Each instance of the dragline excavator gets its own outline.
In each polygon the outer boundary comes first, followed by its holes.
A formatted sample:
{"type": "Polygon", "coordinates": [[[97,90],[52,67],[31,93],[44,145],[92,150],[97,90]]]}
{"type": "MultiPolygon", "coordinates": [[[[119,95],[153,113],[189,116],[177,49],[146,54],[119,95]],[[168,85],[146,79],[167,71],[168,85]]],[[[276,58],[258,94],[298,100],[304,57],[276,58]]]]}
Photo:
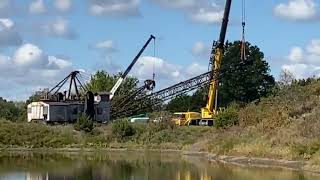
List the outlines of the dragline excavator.
{"type": "Polygon", "coordinates": [[[150,37],[142,48],[133,60],[126,70],[121,76],[113,87],[110,92],[110,99],[111,101],[114,96],[116,92],[119,88],[131,70],[142,54],[147,47],[153,39],[154,40],[155,40],[155,36],[151,35],[150,37]]]}

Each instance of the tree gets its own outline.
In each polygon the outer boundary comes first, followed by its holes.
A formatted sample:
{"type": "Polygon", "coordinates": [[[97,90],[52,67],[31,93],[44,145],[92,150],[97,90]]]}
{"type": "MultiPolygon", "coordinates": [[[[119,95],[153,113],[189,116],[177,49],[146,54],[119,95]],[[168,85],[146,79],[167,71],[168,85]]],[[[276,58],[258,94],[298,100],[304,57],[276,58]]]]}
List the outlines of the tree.
{"type": "MultiPolygon", "coordinates": [[[[272,92],[275,84],[275,80],[270,74],[270,69],[268,63],[264,59],[264,55],[257,46],[253,46],[249,43],[246,43],[246,60],[242,61],[240,53],[241,43],[239,40],[232,43],[228,43],[225,52],[221,67],[221,72],[219,78],[218,101],[219,106],[225,107],[233,102],[246,103],[251,102],[267,95],[272,92]]],[[[197,91],[191,96],[187,96],[179,97],[169,102],[167,108],[172,111],[177,109],[181,111],[186,109],[184,103],[188,98],[189,105],[188,107],[194,111],[199,111],[201,107],[204,107],[207,101],[207,98],[202,98],[207,96],[208,87],[204,87],[197,91]]]]}
{"type": "MultiPolygon", "coordinates": [[[[119,114],[124,115],[123,111],[127,109],[130,104],[130,107],[134,109],[138,109],[139,104],[137,104],[133,102],[134,98],[129,99],[130,102],[127,103],[127,105],[122,105],[120,108],[119,106],[124,100],[131,96],[134,91],[138,89],[138,84],[139,82],[137,78],[133,77],[127,77],[121,85],[115,94],[112,100],[112,118],[118,118],[119,114]]],[[[98,71],[91,79],[89,83],[86,86],[88,90],[94,92],[92,93],[105,92],[110,92],[110,91],[117,81],[122,74],[121,73],[114,75],[109,75],[107,72],[103,71],[98,71]]]]}
{"type": "Polygon", "coordinates": [[[285,69],[283,70],[282,70],[280,74],[280,78],[278,82],[278,83],[281,89],[282,88],[283,88],[290,85],[295,79],[294,75],[289,70],[285,69]]]}
{"type": "Polygon", "coordinates": [[[14,121],[18,121],[23,119],[25,110],[21,105],[11,101],[8,101],[0,97],[0,118],[2,118],[6,120],[14,121]]]}
{"type": "MultiPolygon", "coordinates": [[[[89,83],[86,84],[86,86],[88,90],[93,92],[94,93],[102,92],[105,91],[110,92],[112,88],[115,84],[121,75],[121,73],[115,75],[111,75],[109,74],[105,71],[98,71],[91,79],[89,83]]],[[[137,78],[133,77],[127,77],[119,88],[117,92],[116,91],[116,95],[120,96],[129,92],[137,88],[138,82],[137,78]]]]}
{"type": "Polygon", "coordinates": [[[43,97],[44,99],[45,94],[49,91],[47,90],[41,90],[34,92],[28,99],[26,102],[25,106],[26,106],[31,103],[34,102],[40,101],[43,97]]]}
{"type": "Polygon", "coordinates": [[[180,112],[192,111],[192,109],[190,109],[191,103],[191,99],[192,97],[186,94],[181,94],[183,95],[177,96],[177,97],[170,101],[166,107],[169,110],[173,112],[178,112],[182,111],[180,112]]]}
{"type": "Polygon", "coordinates": [[[275,85],[275,81],[274,77],[270,73],[270,68],[267,62],[264,58],[264,55],[257,46],[253,46],[247,42],[246,45],[247,55],[245,60],[241,60],[241,49],[241,41],[234,41],[236,42],[226,44],[227,46],[222,63],[221,72],[219,79],[220,84],[218,94],[218,98],[219,106],[227,106],[233,102],[248,103],[266,96],[271,92],[275,85]]]}

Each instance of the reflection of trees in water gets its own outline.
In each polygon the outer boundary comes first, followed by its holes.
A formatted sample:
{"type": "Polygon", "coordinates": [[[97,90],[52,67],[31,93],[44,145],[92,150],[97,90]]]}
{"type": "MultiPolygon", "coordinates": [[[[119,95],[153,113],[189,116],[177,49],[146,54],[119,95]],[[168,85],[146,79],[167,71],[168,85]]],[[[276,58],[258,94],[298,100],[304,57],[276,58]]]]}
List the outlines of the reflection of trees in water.
{"type": "Polygon", "coordinates": [[[287,171],[252,168],[242,168],[230,166],[226,166],[219,164],[210,163],[204,159],[194,158],[185,158],[181,159],[178,155],[164,155],[156,153],[146,154],[142,152],[137,154],[129,152],[121,153],[85,154],[33,154],[30,156],[25,154],[21,155],[3,156],[0,155],[0,172],[9,172],[13,170],[20,172],[27,170],[33,174],[42,174],[43,177],[48,175],[48,180],[112,180],[135,179],[143,179],[162,180],[171,179],[178,180],[199,179],[203,180],[220,179],[224,179],[229,180],[233,179],[248,180],[255,179],[268,180],[266,179],[302,180],[306,179],[303,174],[287,171]]]}

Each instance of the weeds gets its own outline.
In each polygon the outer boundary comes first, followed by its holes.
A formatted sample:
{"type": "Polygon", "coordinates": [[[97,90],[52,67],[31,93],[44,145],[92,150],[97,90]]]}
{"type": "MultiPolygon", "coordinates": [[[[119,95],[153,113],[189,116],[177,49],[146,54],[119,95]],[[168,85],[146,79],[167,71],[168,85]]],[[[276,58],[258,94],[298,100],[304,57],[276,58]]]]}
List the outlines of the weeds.
{"type": "Polygon", "coordinates": [[[77,121],[74,126],[74,129],[78,131],[83,131],[87,133],[93,132],[92,131],[94,127],[94,125],[92,119],[90,119],[87,115],[83,114],[82,114],[77,121]]]}
{"type": "Polygon", "coordinates": [[[215,126],[218,128],[226,128],[238,124],[238,113],[239,107],[236,105],[232,105],[225,110],[218,114],[215,118],[215,126]]]}

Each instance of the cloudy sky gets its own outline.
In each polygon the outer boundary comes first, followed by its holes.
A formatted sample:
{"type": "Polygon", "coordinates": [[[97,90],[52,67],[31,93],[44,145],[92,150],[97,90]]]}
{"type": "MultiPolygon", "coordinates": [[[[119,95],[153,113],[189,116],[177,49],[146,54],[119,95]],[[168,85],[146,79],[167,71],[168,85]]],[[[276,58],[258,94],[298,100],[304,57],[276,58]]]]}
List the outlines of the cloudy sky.
{"type": "MultiPolygon", "coordinates": [[[[152,33],[157,37],[156,47],[152,42],[131,73],[136,76],[142,81],[151,77],[154,69],[160,89],[180,81],[200,74],[207,71],[208,67],[209,51],[213,40],[217,40],[223,11],[225,0],[23,0],[0,0],[0,96],[13,100],[25,100],[33,91],[52,86],[73,70],[82,70],[89,75],[100,69],[113,73],[124,70],[152,33]]],[[[271,0],[265,1],[247,0],[247,40],[260,47],[271,67],[273,75],[277,77],[282,68],[290,71],[298,78],[302,78],[315,75],[320,75],[320,0],[271,0]]],[[[229,30],[226,38],[231,41],[241,39],[241,0],[233,1],[231,13],[229,30]]]]}

